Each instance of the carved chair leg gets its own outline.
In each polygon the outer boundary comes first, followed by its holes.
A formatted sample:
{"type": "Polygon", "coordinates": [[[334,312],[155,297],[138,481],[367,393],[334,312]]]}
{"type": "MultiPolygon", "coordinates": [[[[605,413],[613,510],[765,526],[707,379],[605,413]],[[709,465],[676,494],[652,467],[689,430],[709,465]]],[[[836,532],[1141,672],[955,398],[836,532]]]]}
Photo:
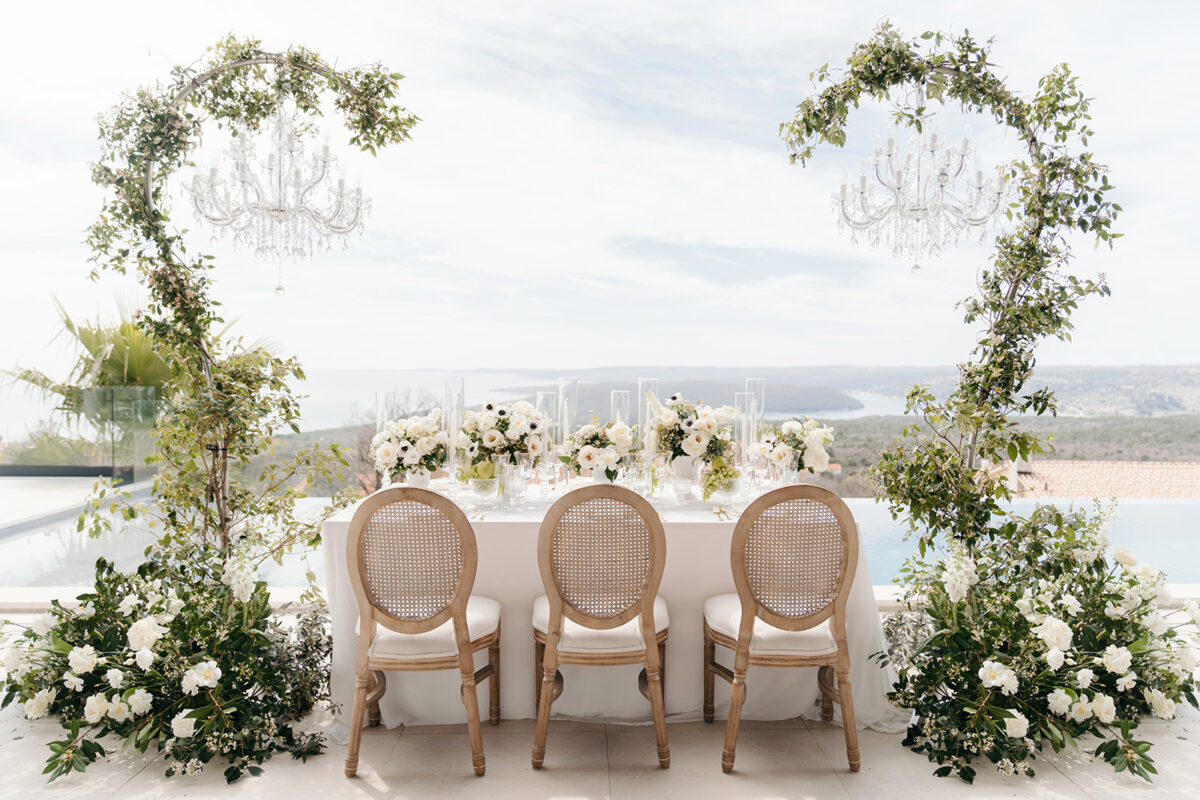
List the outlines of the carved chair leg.
{"type": "Polygon", "coordinates": [[[545,650],[545,645],[541,642],[535,640],[534,645],[534,677],[535,699],[535,714],[539,712],[543,681],[542,668],[545,650]]]}
{"type": "Polygon", "coordinates": [[[498,725],[500,720],[500,642],[498,635],[488,650],[489,662],[494,670],[489,678],[489,721],[491,725],[498,725]]]}
{"type": "Polygon", "coordinates": [[[832,688],[833,682],[833,667],[829,666],[821,666],[818,672],[818,682],[821,692],[821,720],[825,722],[830,722],[833,718],[833,708],[834,700],[832,688]]]}
{"type": "Polygon", "coordinates": [[[663,700],[665,710],[665,701],[667,694],[666,680],[667,676],[666,663],[666,642],[658,643],[659,665],[659,670],[663,700]]]}
{"type": "Polygon", "coordinates": [[[472,754],[472,761],[475,774],[479,776],[485,775],[485,763],[477,690],[473,674],[463,676],[461,695],[466,710],[468,729],[472,754]]]}
{"type": "Polygon", "coordinates": [[[350,734],[345,765],[345,776],[354,777],[357,771],[368,685],[368,675],[365,671],[357,676],[350,725],[350,734]]]}
{"type": "Polygon", "coordinates": [[[646,669],[648,694],[650,699],[655,730],[657,748],[660,767],[665,769],[670,767],[670,753],[665,719],[664,690],[660,669],[656,669],[647,662],[646,669]]]}
{"type": "Polygon", "coordinates": [[[726,739],[722,757],[722,770],[726,773],[730,773],[734,765],[736,746],[740,722],[740,717],[746,694],[746,669],[739,670],[735,668],[731,691],[729,714],[726,729],[726,739]]]}
{"type": "Polygon", "coordinates": [[[546,743],[550,713],[550,708],[554,698],[556,668],[552,665],[544,665],[538,697],[538,708],[534,747],[532,753],[531,761],[533,768],[540,769],[544,762],[546,743]]]}
{"type": "Polygon", "coordinates": [[[386,674],[378,670],[372,670],[369,674],[367,705],[367,723],[369,727],[376,727],[381,723],[380,701],[386,691],[386,674]]]}
{"type": "Polygon", "coordinates": [[[860,755],[850,679],[848,669],[844,670],[839,669],[837,673],[842,722],[844,729],[849,767],[852,772],[858,772],[860,768],[860,755]]]}
{"type": "Polygon", "coordinates": [[[709,723],[713,722],[714,716],[714,681],[715,677],[711,665],[715,659],[715,642],[710,638],[706,628],[704,636],[703,657],[703,716],[704,722],[709,723]]]}

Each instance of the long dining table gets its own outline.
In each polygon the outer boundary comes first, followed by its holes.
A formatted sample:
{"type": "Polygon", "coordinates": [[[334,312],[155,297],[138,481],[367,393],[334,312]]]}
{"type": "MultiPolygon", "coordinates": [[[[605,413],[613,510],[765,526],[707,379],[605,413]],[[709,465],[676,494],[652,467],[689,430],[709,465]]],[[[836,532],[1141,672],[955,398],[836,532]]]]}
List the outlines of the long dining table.
{"type": "MultiPolygon", "coordinates": [[[[717,515],[711,505],[657,506],[666,533],[666,565],[659,593],[667,603],[670,621],[666,649],[665,704],[669,722],[699,720],[702,712],[703,603],[707,597],[735,591],[730,564],[730,543],[738,511],[717,515]]],[[[533,601],[544,592],[537,560],[537,539],[548,502],[518,510],[494,508],[474,513],[471,524],[478,544],[478,567],[473,592],[501,603],[501,714],[504,719],[534,718],[534,642],[531,623],[533,601]]],[[[859,557],[847,606],[847,630],[852,662],[851,679],[858,726],[894,733],[905,729],[911,714],[890,704],[885,696],[895,680],[894,670],[871,657],[886,646],[864,547],[860,538],[859,557]]],[[[356,504],[340,511],[324,524],[323,545],[333,641],[331,695],[343,711],[331,732],[335,741],[345,741],[354,688],[358,611],[347,571],[346,538],[356,504]]],[[[638,689],[639,665],[602,667],[562,666],[564,689],[552,708],[554,718],[636,724],[650,723],[650,706],[638,689]]],[[[389,673],[386,693],[380,705],[385,726],[459,723],[465,721],[457,671],[389,673]]],[[[820,716],[817,669],[750,668],[743,719],[770,720],[820,716]]],[[[717,680],[716,715],[723,719],[728,705],[728,684],[717,680]]],[[[718,646],[718,659],[730,665],[732,654],[718,646]]],[[[476,654],[478,667],[484,663],[485,651],[476,654]]]]}

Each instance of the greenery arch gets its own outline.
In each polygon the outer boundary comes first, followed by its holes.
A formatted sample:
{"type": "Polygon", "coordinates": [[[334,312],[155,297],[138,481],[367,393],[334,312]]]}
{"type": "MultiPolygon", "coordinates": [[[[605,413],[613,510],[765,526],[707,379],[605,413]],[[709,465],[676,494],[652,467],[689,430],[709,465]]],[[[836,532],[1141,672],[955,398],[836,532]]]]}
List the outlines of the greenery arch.
{"type": "MultiPolygon", "coordinates": [[[[780,126],[794,162],[805,163],[820,142],[843,146],[848,113],[865,98],[885,99],[892,87],[917,86],[930,99],[989,115],[1021,136],[1029,156],[1007,166],[1017,191],[1008,215],[1020,223],[998,236],[990,267],[980,272],[977,295],[961,301],[966,323],[985,326],[969,359],[959,365],[959,385],[942,401],[921,385],[909,392],[907,410],[922,418],[873,468],[872,477],[895,517],[905,516],[920,548],[900,572],[916,611],[894,625],[891,658],[899,672],[891,700],[916,714],[903,744],[940,765],[934,774],[975,778],[974,760],[984,755],[1003,772],[1033,774],[1031,761],[1045,743],[1058,752],[1085,734],[1104,739],[1093,753],[1148,780],[1154,770],[1148,744],[1130,735],[1146,713],[1171,719],[1178,699],[1196,704],[1195,656],[1158,610],[1166,579],[1160,571],[1117,549],[1108,563],[1107,514],[1040,506],[1024,518],[1000,506],[1012,496],[1009,484],[987,465],[1040,453],[1048,444],[1020,428],[1013,415],[1055,413],[1054,395],[1047,387],[1024,392],[1035,366],[1034,347],[1045,338],[1070,339],[1072,313],[1085,296],[1109,294],[1106,282],[1071,275],[1068,231],[1078,230],[1110,244],[1121,235],[1111,230],[1121,207],[1110,200],[1108,172],[1089,152],[1089,102],[1064,64],[1040,80],[1036,94],[1026,100],[1007,89],[989,62],[990,43],[930,32],[909,41],[884,22],[870,41],[857,45],[836,77],[826,64],[812,74],[821,91],[798,106],[794,119],[780,126]],[[945,558],[926,561],[927,550],[936,542],[945,558]]],[[[896,108],[897,121],[920,130],[928,109],[908,102],[896,108]]],[[[1187,611],[1200,622],[1200,611],[1193,603],[1187,611]]]]}
{"type": "MultiPolygon", "coordinates": [[[[1121,207],[1109,199],[1108,170],[1084,150],[1091,135],[1089,101],[1064,63],[1040,80],[1037,95],[1026,101],[1007,89],[988,61],[990,42],[981,46],[967,34],[957,37],[929,32],[910,42],[885,22],[870,41],[856,46],[848,60],[845,75],[835,82],[827,64],[812,74],[823,90],[799,105],[794,119],[780,126],[793,163],[806,163],[820,142],[844,146],[847,115],[864,97],[884,100],[895,86],[921,86],[927,98],[944,103],[957,100],[965,109],[992,116],[1000,124],[1016,130],[1028,148],[1029,160],[1009,164],[1017,195],[1008,216],[1023,221],[1014,231],[998,236],[991,267],[979,275],[979,294],[961,302],[967,324],[983,321],[986,327],[968,361],[959,365],[959,386],[940,404],[927,389],[915,387],[908,397],[908,410],[923,417],[926,428],[909,427],[910,442],[885,453],[872,474],[896,515],[907,513],[913,530],[919,532],[922,553],[939,533],[966,540],[995,534],[989,522],[1010,494],[1006,481],[979,469],[981,457],[992,463],[1042,452],[1044,443],[1009,420],[1012,413],[1055,413],[1054,395],[1046,388],[1020,394],[1033,372],[1035,344],[1046,338],[1070,339],[1072,312],[1087,295],[1110,293],[1105,281],[1078,278],[1067,271],[1072,256],[1065,232],[1077,229],[1109,244],[1122,235],[1111,230],[1121,207]]],[[[898,122],[920,129],[928,108],[901,105],[895,113],[898,122]]]]}
{"type": "MultiPolygon", "coordinates": [[[[174,372],[167,394],[172,411],[158,428],[161,471],[155,489],[163,523],[157,544],[182,556],[209,547],[225,558],[237,544],[258,548],[252,559],[276,558],[298,541],[316,542],[322,519],[300,522],[293,513],[294,492],[288,487],[305,475],[324,476],[346,463],[338,451],[316,447],[301,451],[295,459],[268,467],[259,483],[231,482],[230,471],[270,447],[273,429],[298,426],[298,406],[286,381],[303,377],[298,361],[276,357],[264,348],[222,342],[214,327],[219,320],[208,274],[212,256],[188,253],[182,232],[173,230],[163,205],[168,179],[185,164],[206,119],[223,126],[243,125],[253,132],[285,97],[305,115],[321,115],[321,96],[329,91],[351,134],[349,142],[373,154],[381,147],[407,140],[418,118],[395,101],[400,74],[387,71],[379,64],[339,71],[310,50],[295,46],[285,52],[265,52],[257,40],[230,37],[212,46],[210,56],[198,66],[174,68],[170,85],[140,90],[100,119],[101,159],[92,167],[92,179],[108,191],[107,201],[88,235],[95,269],[122,273],[134,268],[150,290],[150,302],[140,322],[171,355],[174,372]]],[[[94,533],[110,524],[99,514],[89,518],[94,533]]],[[[113,507],[101,496],[93,508],[113,507]]]]}

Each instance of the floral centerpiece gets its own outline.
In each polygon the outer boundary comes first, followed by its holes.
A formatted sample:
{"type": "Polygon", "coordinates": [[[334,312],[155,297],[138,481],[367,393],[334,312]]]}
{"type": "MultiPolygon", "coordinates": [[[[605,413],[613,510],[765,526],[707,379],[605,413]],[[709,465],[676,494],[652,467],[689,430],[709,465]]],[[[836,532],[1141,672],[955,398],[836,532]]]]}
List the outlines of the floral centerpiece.
{"type": "Polygon", "coordinates": [[[324,611],[302,615],[295,627],[286,627],[272,616],[267,587],[245,561],[228,561],[222,573],[201,581],[184,566],[172,567],[150,561],[127,575],[102,559],[97,562],[94,590],[78,597],[82,604],[71,610],[57,603],[11,643],[5,662],[4,705],[19,700],[28,719],[59,716],[67,735],[49,745],[52,755],[46,768],[51,780],[84,768],[107,752],[97,740],[110,735],[142,753],[152,746],[165,755],[168,775],[197,773],[215,757],[228,760],[224,775],[231,783],[244,773],[259,774],[264,760],[281,751],[302,759],[322,751],[321,735],[300,732],[293,725],[328,697],[329,642],[324,611]]]}
{"type": "Polygon", "coordinates": [[[441,429],[441,409],[436,409],[425,415],[386,422],[383,429],[371,440],[370,454],[378,471],[392,478],[420,473],[434,473],[447,462],[449,440],[446,432],[441,429]]]}
{"type": "Polygon", "coordinates": [[[780,469],[792,471],[804,470],[819,474],[829,467],[829,455],[826,448],[834,439],[834,429],[821,426],[816,420],[794,418],[786,421],[760,441],[752,444],[751,449],[752,455],[765,458],[772,464],[780,469]]]}
{"type": "Polygon", "coordinates": [[[900,647],[893,655],[900,672],[891,701],[917,712],[904,744],[940,765],[935,775],[957,774],[969,782],[975,775],[973,760],[984,755],[1003,772],[1033,774],[1032,761],[1046,744],[1057,752],[1090,735],[1102,739],[1094,754],[1147,779],[1155,770],[1147,754],[1150,744],[1132,737],[1140,716],[1173,719],[1179,701],[1196,704],[1196,634],[1186,635],[1183,626],[1200,624],[1200,608],[1192,601],[1173,614],[1162,609],[1169,597],[1163,573],[1121,547],[1110,550],[1106,530],[1110,510],[1061,512],[1051,507],[1038,507],[1028,519],[1010,516],[1005,536],[975,543],[974,556],[958,543],[937,559],[912,558],[902,573],[913,605],[922,608],[901,624],[922,628],[919,646],[900,647]]]}
{"type": "Polygon", "coordinates": [[[528,401],[518,401],[508,405],[488,402],[478,411],[465,411],[462,431],[458,445],[465,453],[467,464],[460,476],[462,480],[477,478],[483,479],[495,477],[494,459],[515,462],[517,455],[528,454],[535,464],[546,454],[549,446],[547,419],[528,401]]]}
{"type": "Polygon", "coordinates": [[[621,458],[635,451],[636,429],[621,421],[611,421],[603,426],[595,423],[586,424],[567,438],[560,460],[578,475],[585,469],[593,470],[593,474],[602,473],[610,483],[617,478],[621,458]]]}
{"type": "Polygon", "coordinates": [[[651,394],[648,399],[655,411],[655,424],[652,441],[657,452],[664,454],[668,462],[677,473],[685,475],[696,466],[707,466],[701,481],[703,496],[706,501],[716,492],[732,490],[740,473],[730,462],[732,443],[732,424],[738,412],[730,406],[720,407],[685,402],[680,394],[673,394],[663,405],[651,394]]]}

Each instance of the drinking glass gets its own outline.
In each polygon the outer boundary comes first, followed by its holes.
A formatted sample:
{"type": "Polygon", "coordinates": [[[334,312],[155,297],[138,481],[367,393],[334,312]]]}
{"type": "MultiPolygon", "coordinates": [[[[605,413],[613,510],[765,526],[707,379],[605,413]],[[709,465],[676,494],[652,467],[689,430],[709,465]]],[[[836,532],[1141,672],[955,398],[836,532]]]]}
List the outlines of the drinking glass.
{"type": "Polygon", "coordinates": [[[627,390],[612,390],[610,393],[610,420],[622,422],[628,424],[630,421],[630,392],[627,390]]]}

